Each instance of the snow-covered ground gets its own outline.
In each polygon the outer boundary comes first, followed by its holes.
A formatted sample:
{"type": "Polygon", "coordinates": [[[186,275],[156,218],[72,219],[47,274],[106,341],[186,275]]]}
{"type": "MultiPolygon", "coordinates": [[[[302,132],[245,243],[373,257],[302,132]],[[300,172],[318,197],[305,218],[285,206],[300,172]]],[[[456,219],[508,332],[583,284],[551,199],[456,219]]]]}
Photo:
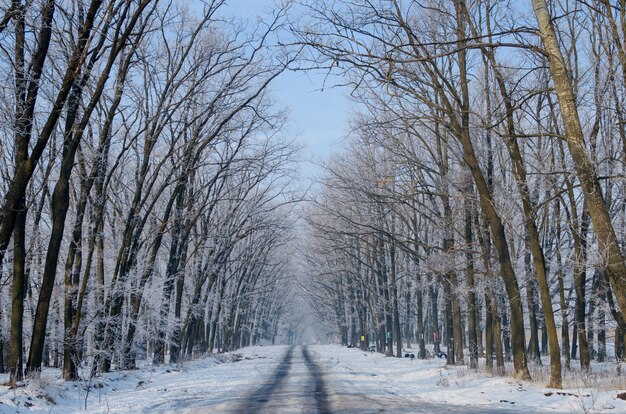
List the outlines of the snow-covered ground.
{"type": "Polygon", "coordinates": [[[578,412],[597,412],[626,413],[626,402],[615,397],[626,389],[626,372],[621,378],[610,381],[599,380],[594,383],[592,378],[588,387],[577,380],[565,380],[565,386],[573,387],[560,390],[545,389],[540,383],[517,381],[510,377],[491,376],[483,372],[474,372],[465,367],[446,367],[445,360],[431,359],[427,361],[389,358],[377,353],[365,353],[354,349],[323,347],[313,348],[320,356],[327,372],[328,382],[336,384],[344,389],[353,389],[355,394],[360,394],[377,401],[388,401],[387,407],[399,406],[398,412],[403,412],[402,407],[430,407],[422,412],[522,412],[526,413],[557,412],[569,413],[578,412]]]}
{"type": "Polygon", "coordinates": [[[47,369],[43,371],[41,380],[28,381],[26,386],[11,390],[4,386],[0,387],[0,413],[76,413],[80,412],[101,413],[182,412],[186,410],[191,413],[196,405],[205,407],[236,399],[250,390],[252,386],[271,373],[286,350],[287,346],[275,346],[271,347],[249,347],[241,351],[178,364],[158,367],[146,366],[139,370],[110,373],[93,379],[88,396],[86,392],[88,383],[84,381],[69,383],[60,380],[61,372],[56,369],[47,369]]]}
{"type": "MultiPolygon", "coordinates": [[[[160,367],[145,366],[141,370],[112,373],[93,379],[87,395],[87,382],[66,383],[59,379],[60,370],[46,369],[41,379],[28,381],[16,389],[0,386],[0,413],[77,413],[81,412],[108,413],[191,413],[254,412],[259,406],[250,406],[247,401],[264,401],[259,392],[265,390],[274,394],[273,402],[262,402],[265,412],[316,412],[317,389],[300,347],[295,348],[289,364],[285,365],[286,346],[248,347],[236,352],[185,363],[160,367]],[[279,387],[273,387],[272,382],[283,366],[287,366],[279,387]]],[[[548,390],[538,382],[520,382],[508,377],[492,377],[481,372],[473,372],[465,367],[446,367],[444,361],[436,359],[426,361],[390,358],[377,354],[331,345],[307,347],[321,372],[329,410],[334,413],[398,412],[451,413],[556,412],[560,413],[587,412],[626,413],[626,402],[617,398],[617,394],[626,391],[626,372],[618,379],[609,366],[595,366],[596,375],[589,377],[570,375],[566,377],[564,390],[548,390]]],[[[537,368],[533,373],[542,376],[537,368]]]]}

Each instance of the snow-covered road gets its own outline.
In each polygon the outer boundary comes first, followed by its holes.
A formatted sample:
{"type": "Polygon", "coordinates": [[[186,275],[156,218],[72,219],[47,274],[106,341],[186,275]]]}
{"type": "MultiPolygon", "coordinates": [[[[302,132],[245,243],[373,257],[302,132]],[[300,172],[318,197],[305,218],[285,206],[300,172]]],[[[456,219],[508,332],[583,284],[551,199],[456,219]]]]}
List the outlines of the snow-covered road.
{"type": "Polygon", "coordinates": [[[560,395],[548,392],[541,386],[526,384],[504,377],[487,377],[483,374],[473,373],[458,367],[445,367],[445,361],[437,360],[422,361],[384,357],[383,355],[335,346],[299,346],[290,348],[265,347],[266,354],[280,350],[283,354],[274,354],[274,363],[262,379],[252,386],[252,390],[232,396],[216,404],[194,405],[185,412],[192,413],[358,413],[431,413],[435,414],[504,413],[583,412],[626,412],[626,403],[598,390],[566,390],[560,395]]]}
{"type": "Polygon", "coordinates": [[[243,396],[244,400],[235,407],[230,407],[226,404],[210,408],[212,412],[218,411],[232,413],[319,413],[328,414],[332,412],[329,404],[327,392],[322,371],[312,357],[306,346],[301,347],[290,347],[273,374],[260,384],[249,395],[243,396]]]}
{"type": "Polygon", "coordinates": [[[197,413],[227,413],[231,414],[258,413],[276,414],[315,413],[325,414],[336,413],[453,413],[509,413],[517,411],[511,407],[495,409],[484,404],[471,406],[428,402],[417,395],[410,398],[401,394],[387,378],[374,374],[364,365],[342,362],[335,357],[337,349],[332,352],[325,347],[313,347],[315,351],[309,350],[307,346],[288,347],[272,373],[253,386],[250,392],[231,396],[225,401],[204,405],[200,402],[180,400],[173,406],[167,407],[166,411],[197,413]]]}
{"type": "Polygon", "coordinates": [[[447,367],[444,360],[433,359],[424,361],[385,357],[381,354],[331,345],[316,346],[267,346],[249,347],[235,352],[169,366],[152,367],[148,365],[139,370],[110,373],[92,380],[89,394],[85,397],[86,383],[67,383],[59,379],[60,370],[47,369],[39,383],[33,381],[16,389],[0,388],[0,413],[170,413],[205,414],[214,413],[360,413],[432,413],[436,414],[471,413],[565,413],[588,412],[626,413],[626,402],[617,398],[617,394],[624,391],[624,377],[618,377],[606,388],[606,382],[582,386],[571,386],[561,391],[544,389],[540,383],[519,382],[509,377],[491,376],[462,367],[447,367]]]}

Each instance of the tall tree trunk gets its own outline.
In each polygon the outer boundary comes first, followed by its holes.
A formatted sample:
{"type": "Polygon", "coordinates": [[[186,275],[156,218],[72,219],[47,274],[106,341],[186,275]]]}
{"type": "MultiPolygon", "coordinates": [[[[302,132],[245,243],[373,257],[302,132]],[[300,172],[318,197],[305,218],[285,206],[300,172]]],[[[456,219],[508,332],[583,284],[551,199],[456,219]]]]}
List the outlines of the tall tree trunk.
{"type": "Polygon", "coordinates": [[[489,304],[491,311],[493,326],[493,339],[496,358],[496,373],[499,375],[504,375],[504,352],[503,345],[502,320],[497,305],[496,296],[489,286],[488,288],[489,304]]]}
{"type": "MultiPolygon", "coordinates": [[[[529,314],[530,328],[530,339],[528,349],[528,354],[533,358],[536,363],[541,364],[541,357],[539,345],[539,327],[537,317],[537,308],[535,300],[535,294],[530,274],[528,275],[527,284],[527,297],[529,314]]],[[[530,253],[528,253],[524,255],[530,262],[530,253]]]]}
{"type": "Polygon", "coordinates": [[[486,368],[488,372],[493,372],[493,360],[494,346],[493,323],[493,315],[491,311],[490,300],[490,295],[487,293],[485,293],[485,330],[484,328],[485,336],[485,350],[486,368]]]}
{"type": "MultiPolygon", "coordinates": [[[[578,348],[578,339],[579,335],[578,330],[578,325],[577,320],[578,319],[574,319],[573,324],[572,346],[571,347],[571,359],[575,359],[577,358],[578,348]]],[[[577,314],[576,317],[577,318],[577,314]]]]}
{"type": "Polygon", "coordinates": [[[174,288],[174,283],[177,276],[182,244],[181,236],[183,223],[182,222],[184,195],[184,188],[176,194],[176,204],[174,218],[174,228],[171,240],[169,255],[163,285],[163,291],[160,309],[160,320],[157,329],[157,339],[155,343],[153,362],[159,364],[164,362],[165,341],[167,334],[167,323],[169,316],[171,296],[174,288]]]}
{"type": "Polygon", "coordinates": [[[605,284],[605,277],[602,272],[599,271],[599,286],[598,309],[598,347],[597,362],[605,362],[606,358],[606,311],[605,313],[607,290],[605,284]]]}
{"type": "MultiPolygon", "coordinates": [[[[389,273],[390,279],[390,293],[392,297],[393,317],[393,335],[396,342],[396,357],[402,358],[402,343],[400,323],[400,317],[398,295],[398,289],[396,275],[397,268],[396,267],[396,252],[394,243],[390,242],[389,254],[390,256],[390,269],[389,273]]],[[[392,235],[395,231],[395,220],[392,218],[392,235]]]]}
{"type": "Polygon", "coordinates": [[[414,201],[413,200],[412,209],[412,224],[414,235],[414,258],[415,268],[417,269],[416,280],[416,289],[415,293],[416,301],[416,316],[417,322],[416,326],[417,332],[417,338],[419,346],[418,358],[422,359],[426,359],[426,337],[423,310],[423,300],[422,277],[420,268],[419,239],[419,234],[418,232],[421,227],[417,215],[417,209],[414,201]]]}
{"type": "Polygon", "coordinates": [[[428,289],[429,293],[428,297],[430,301],[430,313],[429,324],[431,325],[430,332],[432,336],[431,339],[434,345],[434,352],[437,353],[441,351],[440,349],[441,335],[439,321],[438,296],[438,292],[436,288],[431,284],[428,289]]]}
{"type": "Polygon", "coordinates": [[[13,261],[13,277],[11,315],[10,337],[9,344],[9,353],[7,361],[10,375],[10,383],[13,384],[23,379],[23,355],[22,350],[24,301],[27,281],[25,266],[26,251],[25,246],[25,235],[26,219],[27,211],[24,203],[20,207],[23,209],[17,214],[13,237],[14,242],[13,261]]]}
{"type": "Polygon", "coordinates": [[[471,204],[468,199],[472,194],[472,188],[470,183],[468,192],[466,195],[464,203],[465,215],[465,226],[466,260],[467,287],[468,293],[467,317],[468,337],[468,343],[470,359],[470,368],[474,369],[478,368],[478,351],[477,326],[476,319],[477,314],[476,307],[475,282],[475,277],[474,260],[472,250],[473,243],[472,224],[472,217],[471,204]]]}
{"type": "MultiPolygon", "coordinates": [[[[574,254],[575,258],[574,263],[574,280],[576,295],[576,327],[580,364],[582,369],[586,371],[590,371],[590,354],[587,339],[585,322],[586,314],[586,299],[585,299],[587,248],[587,232],[589,220],[587,210],[583,209],[582,216],[580,220],[580,226],[573,224],[574,254]]],[[[575,208],[572,212],[572,223],[576,223],[578,219],[575,215],[575,208]]],[[[570,194],[571,203],[575,202],[571,197],[574,194],[570,194]]],[[[572,355],[576,354],[573,346],[572,355]]]]}
{"type": "Polygon", "coordinates": [[[411,298],[412,286],[410,281],[405,288],[406,291],[405,296],[405,309],[406,307],[404,330],[404,336],[406,343],[406,347],[410,349],[411,347],[411,342],[413,334],[411,319],[412,307],[412,296],[411,298]]]}
{"type": "MultiPolygon", "coordinates": [[[[10,329],[9,352],[7,363],[9,368],[9,381],[13,386],[18,381],[23,379],[23,318],[26,282],[26,229],[27,209],[25,199],[25,194],[22,193],[17,200],[15,211],[8,212],[15,215],[12,229],[14,249],[13,254],[13,279],[11,299],[11,324],[10,329]]],[[[25,6],[17,2],[13,2],[12,7],[14,7],[13,18],[15,25],[15,136],[15,172],[19,171],[27,161],[28,157],[30,134],[32,126],[29,106],[34,105],[34,102],[28,102],[35,99],[30,93],[26,71],[25,52],[26,45],[25,6]]],[[[10,216],[5,212],[0,212],[0,218],[2,222],[1,226],[5,226],[4,219],[10,216]]],[[[0,268],[2,265],[4,249],[0,244],[0,268]]],[[[49,18],[51,19],[54,11],[54,4],[48,4],[52,7],[49,18]]],[[[9,231],[6,241],[7,246],[11,235],[9,231]]],[[[48,30],[46,35],[49,39],[50,34],[48,30]]],[[[46,38],[41,40],[46,42],[46,38]]]]}
{"type": "Polygon", "coordinates": [[[455,365],[455,348],[454,327],[451,292],[450,281],[444,281],[445,312],[445,335],[443,339],[446,343],[447,351],[447,359],[446,363],[449,365],[455,365]]]}
{"type": "Polygon", "coordinates": [[[557,201],[554,205],[554,209],[555,215],[554,219],[556,223],[556,247],[557,275],[559,290],[559,300],[561,311],[562,323],[561,327],[562,347],[562,352],[565,357],[565,363],[566,369],[570,369],[571,362],[570,353],[569,323],[568,308],[568,304],[566,301],[564,282],[563,265],[561,251],[561,225],[560,202],[557,201]]]}

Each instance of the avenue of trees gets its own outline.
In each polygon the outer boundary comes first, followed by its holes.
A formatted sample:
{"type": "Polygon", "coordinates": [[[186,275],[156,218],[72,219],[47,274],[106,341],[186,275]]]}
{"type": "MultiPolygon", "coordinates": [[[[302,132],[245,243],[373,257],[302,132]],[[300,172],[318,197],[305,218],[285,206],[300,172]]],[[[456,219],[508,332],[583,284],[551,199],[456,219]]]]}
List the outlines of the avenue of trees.
{"type": "Polygon", "coordinates": [[[269,93],[269,84],[284,71],[293,57],[275,42],[285,20],[285,11],[279,9],[254,25],[223,17],[224,0],[187,2],[147,0],[7,0],[0,3],[0,75],[2,82],[0,121],[0,369],[9,371],[12,384],[46,366],[62,367],[64,379],[76,379],[80,369],[93,373],[134,367],[136,359],[149,354],[155,364],[275,339],[286,304],[290,264],[288,260],[293,223],[292,207],[298,196],[292,189],[295,149],[281,134],[286,118],[269,93]]]}
{"type": "Polygon", "coordinates": [[[296,341],[313,318],[299,319],[297,313],[311,310],[346,343],[402,357],[403,349],[416,347],[419,359],[428,357],[427,344],[447,353],[447,362],[477,368],[484,357],[486,370],[503,375],[508,360],[515,378],[530,379],[529,362],[549,361],[549,387],[562,388],[563,372],[575,363],[589,373],[593,361],[616,361],[618,374],[626,352],[626,3],[622,0],[471,0],[287,0],[257,20],[230,18],[225,0],[1,0],[0,5],[0,106],[0,344],[0,370],[8,370],[12,384],[49,366],[61,367],[65,379],[134,367],[139,358],[158,364],[281,338],[296,341]],[[306,204],[295,180],[297,150],[286,136],[287,114],[277,106],[271,90],[275,80],[289,70],[323,70],[330,81],[349,90],[355,105],[345,150],[331,157],[306,204]]]}
{"type": "Polygon", "coordinates": [[[307,45],[307,65],[323,69],[350,88],[357,110],[353,117],[346,150],[328,161],[318,194],[308,212],[309,296],[346,345],[370,347],[401,357],[403,347],[417,346],[419,358],[425,358],[428,342],[446,351],[448,362],[478,367],[479,357],[486,357],[486,369],[502,374],[507,359],[512,361],[512,376],[529,379],[529,361],[541,362],[541,355],[549,355],[549,387],[561,388],[564,367],[569,369],[574,358],[586,372],[594,359],[623,361],[626,330],[626,264],[624,250],[626,231],[626,4],[622,1],[597,0],[517,1],[411,0],[333,1],[305,0],[306,16],[293,31],[299,44],[307,45]]]}

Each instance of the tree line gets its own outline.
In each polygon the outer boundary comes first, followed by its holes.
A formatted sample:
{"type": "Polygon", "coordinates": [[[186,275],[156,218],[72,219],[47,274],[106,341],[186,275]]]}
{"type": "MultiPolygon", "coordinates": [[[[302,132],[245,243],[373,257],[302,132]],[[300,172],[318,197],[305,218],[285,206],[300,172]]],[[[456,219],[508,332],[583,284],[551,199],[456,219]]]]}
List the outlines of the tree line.
{"type": "Polygon", "coordinates": [[[448,363],[477,365],[483,355],[488,370],[503,373],[506,360],[512,360],[514,377],[529,380],[529,359],[540,363],[542,354],[550,355],[549,387],[562,388],[562,363],[568,369],[576,357],[584,371],[591,370],[591,360],[624,359],[626,299],[626,264],[624,250],[626,211],[626,134],[624,121],[626,76],[626,10],[624,2],[567,0],[559,1],[534,0],[528,5],[512,1],[466,0],[335,2],[312,0],[302,2],[307,17],[292,29],[300,44],[307,46],[309,67],[326,68],[338,83],[349,86],[356,107],[345,151],[329,161],[316,200],[308,212],[309,299],[320,305],[322,315],[346,344],[370,346],[400,357],[404,346],[418,345],[418,357],[426,358],[426,343],[446,346],[448,363]],[[608,340],[614,351],[607,354],[608,340]]]}
{"type": "Polygon", "coordinates": [[[206,352],[223,351],[276,338],[289,289],[290,262],[284,258],[293,237],[293,206],[299,197],[293,188],[295,148],[282,134],[286,118],[271,96],[269,87],[295,57],[287,48],[277,46],[277,35],[285,23],[285,9],[278,9],[253,25],[224,15],[224,0],[189,2],[146,0],[10,1],[0,4],[1,75],[3,80],[0,152],[0,282],[0,370],[8,369],[12,384],[46,366],[62,367],[65,380],[115,369],[135,368],[136,359],[150,354],[154,363],[172,362],[206,352]]]}

